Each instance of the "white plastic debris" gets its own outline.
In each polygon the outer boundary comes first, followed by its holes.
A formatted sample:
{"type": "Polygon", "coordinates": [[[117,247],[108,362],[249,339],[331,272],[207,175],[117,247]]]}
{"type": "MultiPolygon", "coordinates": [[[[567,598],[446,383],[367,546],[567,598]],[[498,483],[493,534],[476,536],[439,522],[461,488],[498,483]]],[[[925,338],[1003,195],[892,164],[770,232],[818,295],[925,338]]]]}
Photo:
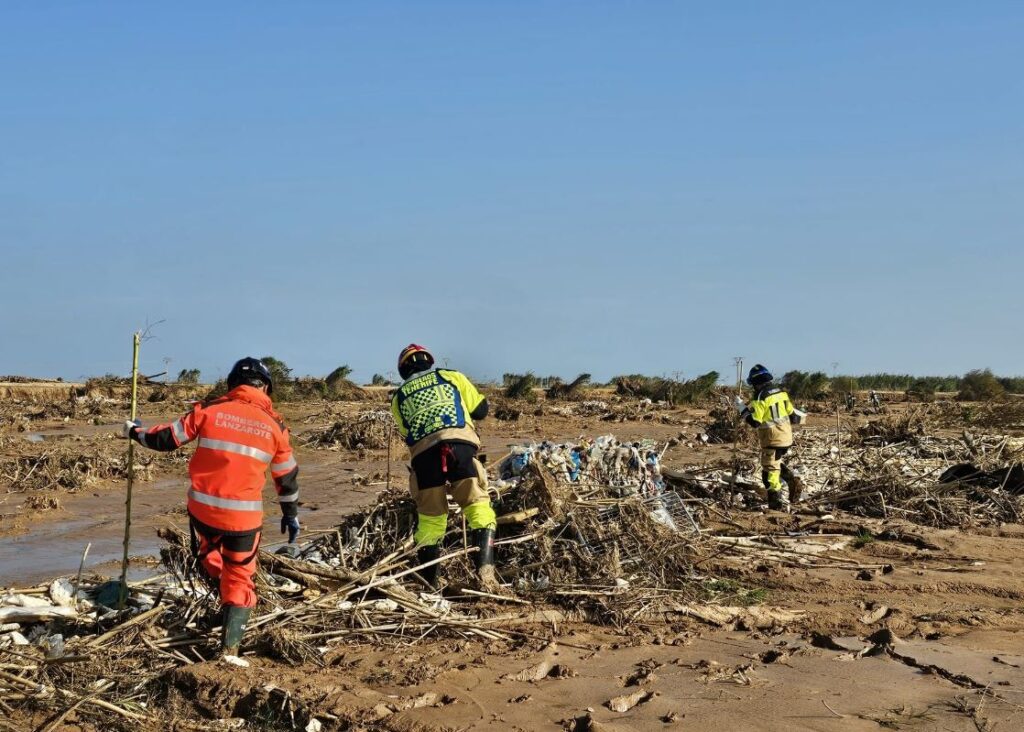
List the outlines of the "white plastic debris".
{"type": "Polygon", "coordinates": [[[26,637],[19,632],[14,631],[7,634],[4,638],[9,639],[10,643],[15,646],[26,646],[31,644],[26,637]]]}
{"type": "Polygon", "coordinates": [[[226,664],[232,665],[237,667],[246,668],[250,667],[249,661],[234,655],[225,655],[221,657],[221,661],[226,664]]]}
{"type": "Polygon", "coordinates": [[[322,728],[322,724],[317,718],[312,718],[309,722],[305,728],[305,732],[321,732],[322,728]]]}
{"type": "Polygon", "coordinates": [[[70,608],[51,606],[39,606],[31,607],[12,606],[8,607],[0,607],[0,624],[13,623],[31,623],[40,622],[57,618],[72,618],[77,616],[76,611],[70,608]]]}
{"type": "Polygon", "coordinates": [[[40,641],[39,646],[44,650],[46,659],[54,659],[64,657],[65,649],[65,645],[63,635],[58,633],[44,638],[40,641]]]}
{"type": "Polygon", "coordinates": [[[41,598],[28,595],[9,593],[0,598],[0,606],[7,607],[48,607],[52,605],[48,600],[41,598]]]}
{"type": "Polygon", "coordinates": [[[302,592],[302,587],[297,583],[287,578],[277,575],[268,573],[269,582],[273,585],[276,591],[288,594],[294,594],[302,592]]]}
{"type": "Polygon", "coordinates": [[[73,583],[68,578],[58,578],[51,583],[48,590],[48,594],[51,601],[57,606],[73,608],[79,608],[84,604],[87,608],[91,608],[93,604],[88,598],[88,594],[82,590],[75,591],[73,583]]]}
{"type": "Polygon", "coordinates": [[[399,607],[398,603],[390,599],[379,599],[366,603],[360,603],[360,606],[374,611],[383,612],[395,612],[399,607]]]}
{"type": "Polygon", "coordinates": [[[419,594],[420,600],[429,606],[431,609],[446,612],[451,611],[451,603],[439,593],[434,593],[424,592],[419,594]]]}

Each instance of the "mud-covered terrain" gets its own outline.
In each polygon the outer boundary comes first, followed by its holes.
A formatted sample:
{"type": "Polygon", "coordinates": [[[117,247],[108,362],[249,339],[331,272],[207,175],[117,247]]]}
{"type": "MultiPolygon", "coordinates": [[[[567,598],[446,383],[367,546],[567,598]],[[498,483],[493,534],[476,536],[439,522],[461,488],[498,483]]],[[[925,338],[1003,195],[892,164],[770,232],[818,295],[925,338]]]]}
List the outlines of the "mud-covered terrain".
{"type": "MultiPolygon", "coordinates": [[[[917,405],[889,405],[889,414],[841,415],[842,441],[835,441],[836,413],[819,410],[798,438],[808,456],[808,496],[789,513],[771,512],[731,494],[756,494],[755,450],[750,439],[714,444],[707,408],[672,409],[614,401],[605,409],[580,408],[579,403],[500,404],[507,419],[484,422],[482,436],[492,475],[513,445],[613,434],[624,442],[649,439],[664,447],[663,470],[708,476],[704,483],[668,482],[699,509],[701,550],[690,574],[699,592],[630,619],[605,622],[508,591],[506,597],[469,597],[452,586],[452,605],[480,614],[492,635],[437,631],[402,635],[400,631],[347,632],[337,613],[280,623],[279,634],[316,635],[295,653],[262,643],[250,649],[246,670],[211,661],[211,646],[174,645],[155,621],[141,632],[166,664],[133,695],[91,694],[75,680],[120,674],[117,649],[100,643],[52,666],[35,647],[0,649],[0,730],[198,729],[307,730],[642,730],[653,729],[768,730],[946,729],[951,730],[1012,730],[1024,727],[1024,527],[1003,517],[1017,504],[983,505],[946,490],[887,501],[886,491],[931,481],[933,469],[957,462],[948,445],[967,439],[986,468],[1011,463],[1014,447],[1000,433],[957,422],[958,414],[908,418],[911,433],[877,448],[875,435],[857,429],[912,413],[917,405]],[[736,460],[744,466],[739,488],[722,490],[721,476],[736,460]],[[859,493],[846,489],[867,475],[886,477],[859,493]],[[844,488],[843,508],[819,497],[844,488]]],[[[85,545],[91,545],[85,572],[117,575],[124,519],[124,442],[117,440],[119,397],[69,411],[57,402],[17,400],[17,391],[4,402],[0,473],[0,585],[42,595],[52,578],[75,576],[85,545]]],[[[357,402],[306,402],[282,404],[301,466],[303,540],[331,534],[347,515],[371,505],[388,485],[405,485],[404,448],[380,429],[370,426],[353,441],[348,431],[323,435],[387,405],[383,389],[357,402]]],[[[185,527],[186,456],[150,456],[135,477],[132,578],[161,575],[159,528],[185,527]]],[[[168,395],[141,408],[147,424],[176,417],[193,395],[168,395]]],[[[329,595],[335,585],[324,583],[304,590],[305,603],[329,595]]],[[[277,516],[268,510],[265,549],[277,540],[277,516]]]]}

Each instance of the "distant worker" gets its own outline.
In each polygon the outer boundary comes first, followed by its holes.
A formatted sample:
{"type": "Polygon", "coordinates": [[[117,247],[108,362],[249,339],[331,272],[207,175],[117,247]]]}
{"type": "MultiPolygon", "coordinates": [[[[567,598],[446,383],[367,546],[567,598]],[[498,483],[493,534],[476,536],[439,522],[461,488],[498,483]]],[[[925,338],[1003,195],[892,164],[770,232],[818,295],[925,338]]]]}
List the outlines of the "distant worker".
{"type": "Polygon", "coordinates": [[[754,390],[755,396],[748,406],[739,395],[735,397],[736,406],[742,417],[748,424],[756,429],[761,450],[762,481],[767,493],[769,509],[780,511],[783,507],[781,495],[781,482],[784,478],[789,488],[789,500],[791,504],[799,501],[803,491],[803,481],[781,461],[793,444],[792,424],[799,424],[806,414],[795,408],[786,391],[773,385],[773,376],[763,365],[757,364],[749,371],[747,382],[754,390]]]}
{"type": "MultiPolygon", "coordinates": [[[[447,527],[448,499],[449,492],[462,509],[472,533],[472,541],[478,550],[474,559],[482,588],[494,591],[498,585],[494,569],[494,540],[496,529],[496,516],[488,496],[486,471],[476,456],[481,444],[473,422],[487,417],[488,403],[468,378],[458,371],[434,368],[434,357],[423,347],[412,343],[402,351],[398,360],[398,371],[404,381],[392,398],[391,409],[399,430],[409,449],[411,458],[410,492],[417,506],[417,526],[414,536],[420,564],[438,559],[447,527]]],[[[437,584],[439,565],[435,564],[420,571],[424,580],[434,588],[437,584]]]]}
{"type": "Polygon", "coordinates": [[[289,543],[294,543],[300,529],[298,518],[298,467],[292,452],[287,429],[272,406],[273,381],[270,372],[262,362],[252,357],[238,360],[227,377],[228,394],[196,405],[190,413],[171,423],[144,430],[140,424],[126,421],[122,435],[156,451],[172,451],[198,438],[197,447],[188,467],[192,484],[188,492],[188,510],[193,551],[212,580],[218,581],[223,612],[222,633],[222,654],[232,662],[247,665],[237,657],[245,626],[257,600],[254,582],[263,521],[262,491],[269,466],[282,511],[281,534],[288,533],[289,543]]]}
{"type": "Polygon", "coordinates": [[[852,392],[847,392],[845,399],[846,401],[846,406],[847,410],[852,412],[856,406],[856,395],[852,392]]]}
{"type": "Polygon", "coordinates": [[[870,402],[873,408],[878,409],[881,407],[880,398],[877,392],[872,389],[869,394],[870,402]]]}

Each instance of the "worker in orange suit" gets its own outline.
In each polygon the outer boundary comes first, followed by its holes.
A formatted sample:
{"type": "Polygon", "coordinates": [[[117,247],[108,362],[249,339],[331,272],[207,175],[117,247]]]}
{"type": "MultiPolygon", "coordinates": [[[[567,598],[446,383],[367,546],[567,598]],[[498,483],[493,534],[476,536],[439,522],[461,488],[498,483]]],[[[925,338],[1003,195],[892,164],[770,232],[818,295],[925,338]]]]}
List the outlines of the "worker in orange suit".
{"type": "Polygon", "coordinates": [[[251,357],[238,360],[227,377],[228,394],[196,405],[190,413],[172,423],[158,425],[145,430],[138,422],[126,421],[122,435],[152,450],[171,451],[197,439],[197,447],[188,467],[191,480],[187,503],[194,552],[211,578],[219,581],[220,597],[224,612],[222,627],[222,653],[232,661],[240,664],[239,649],[245,626],[257,600],[254,583],[263,519],[262,491],[269,466],[282,510],[281,529],[293,544],[301,528],[298,519],[298,467],[291,449],[288,432],[272,405],[273,382],[269,371],[260,360],[251,357]]]}

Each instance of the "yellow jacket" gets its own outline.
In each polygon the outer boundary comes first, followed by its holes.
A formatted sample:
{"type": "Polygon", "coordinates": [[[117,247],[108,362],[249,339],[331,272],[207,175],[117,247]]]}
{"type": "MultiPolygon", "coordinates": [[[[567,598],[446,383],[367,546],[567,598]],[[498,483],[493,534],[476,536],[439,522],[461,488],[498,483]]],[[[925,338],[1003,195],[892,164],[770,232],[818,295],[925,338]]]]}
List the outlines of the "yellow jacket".
{"type": "Polygon", "coordinates": [[[770,386],[761,390],[749,404],[743,416],[750,425],[756,428],[761,447],[791,447],[793,442],[793,434],[791,422],[795,409],[787,392],[779,387],[770,386]]]}
{"type": "Polygon", "coordinates": [[[474,418],[481,419],[487,415],[487,400],[461,372],[445,369],[437,369],[416,373],[403,383],[392,397],[391,409],[400,433],[408,446],[413,457],[441,442],[450,441],[464,442],[478,446],[480,442],[475,427],[474,418]]]}

